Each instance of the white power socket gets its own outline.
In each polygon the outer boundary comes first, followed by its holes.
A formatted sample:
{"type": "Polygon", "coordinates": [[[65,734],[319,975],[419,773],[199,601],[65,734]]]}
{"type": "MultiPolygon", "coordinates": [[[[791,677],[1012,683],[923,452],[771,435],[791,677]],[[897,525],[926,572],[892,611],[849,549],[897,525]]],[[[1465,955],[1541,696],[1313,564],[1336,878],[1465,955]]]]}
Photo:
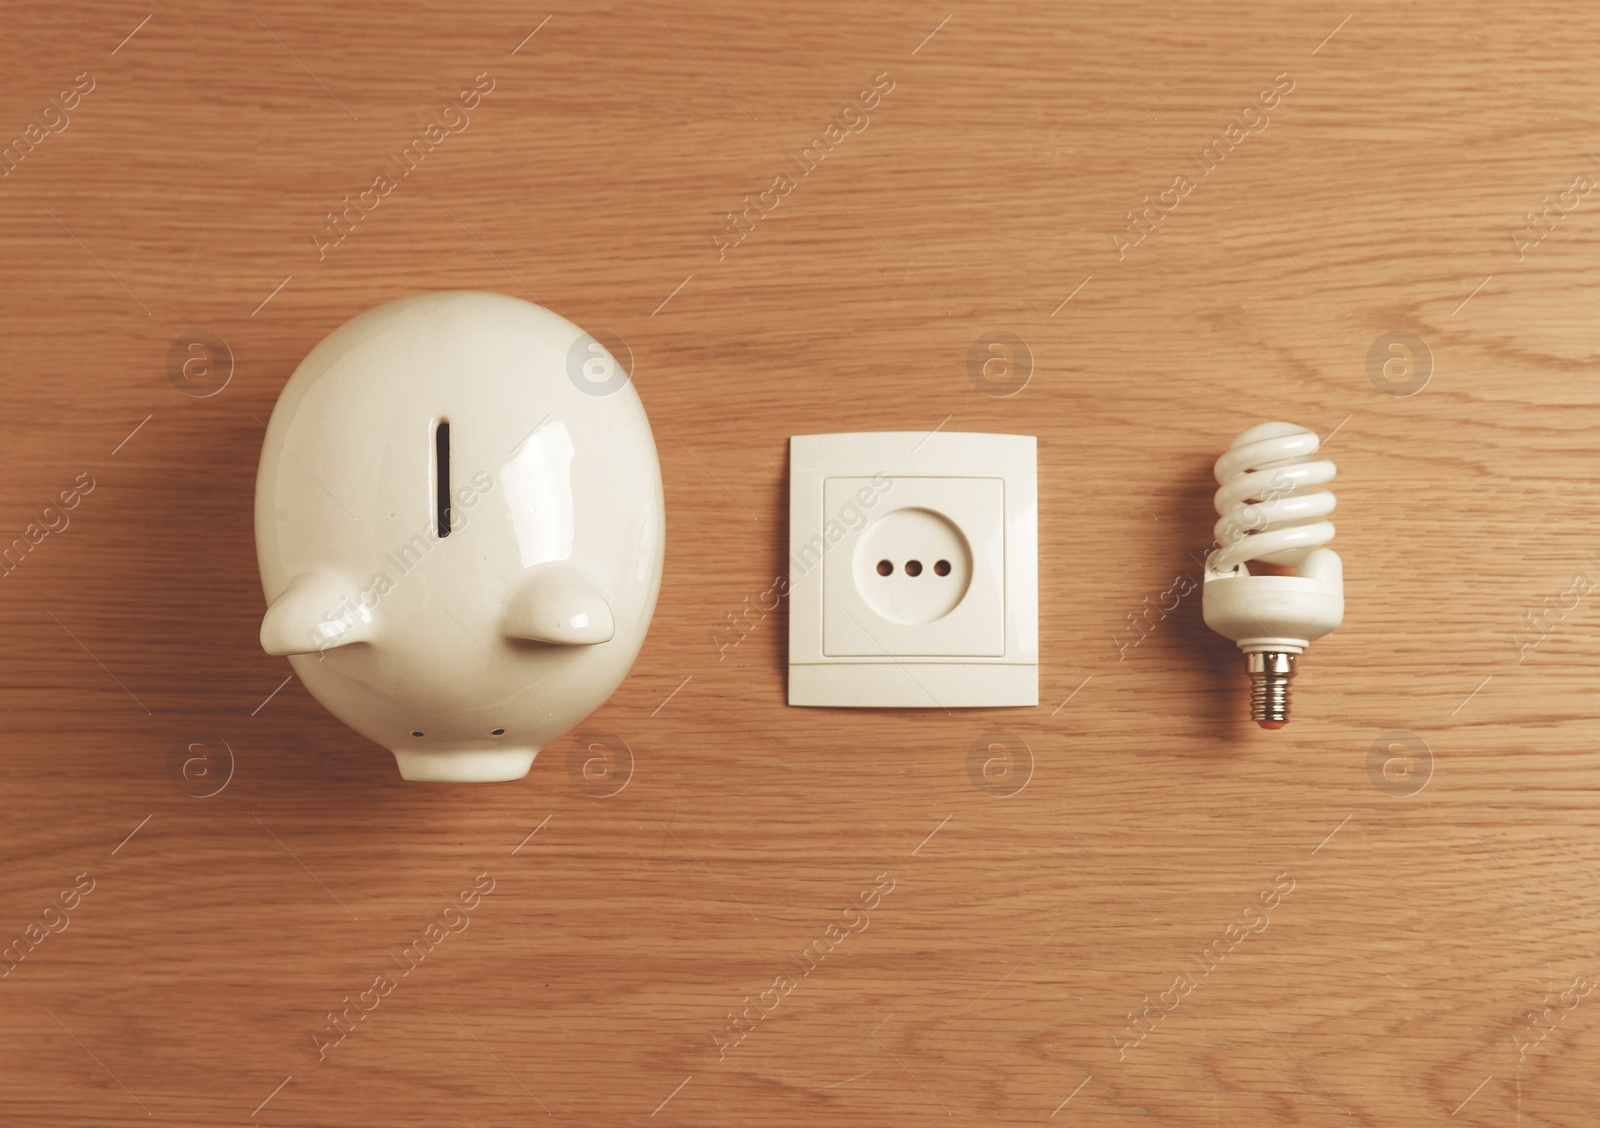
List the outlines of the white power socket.
{"type": "Polygon", "coordinates": [[[1037,503],[1035,439],[1030,436],[916,432],[794,436],[791,443],[790,704],[876,707],[1020,706],[1037,704],[1037,503]]]}

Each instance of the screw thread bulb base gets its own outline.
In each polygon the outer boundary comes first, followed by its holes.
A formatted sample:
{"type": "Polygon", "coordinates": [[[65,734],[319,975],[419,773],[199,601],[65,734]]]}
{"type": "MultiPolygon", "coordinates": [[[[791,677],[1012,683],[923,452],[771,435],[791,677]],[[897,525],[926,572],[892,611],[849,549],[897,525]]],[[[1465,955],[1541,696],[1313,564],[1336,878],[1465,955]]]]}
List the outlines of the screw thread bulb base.
{"type": "Polygon", "coordinates": [[[1247,653],[1247,671],[1251,681],[1251,718],[1264,728],[1275,729],[1283,727],[1290,720],[1291,681],[1294,675],[1295,654],[1275,651],[1247,653]]]}

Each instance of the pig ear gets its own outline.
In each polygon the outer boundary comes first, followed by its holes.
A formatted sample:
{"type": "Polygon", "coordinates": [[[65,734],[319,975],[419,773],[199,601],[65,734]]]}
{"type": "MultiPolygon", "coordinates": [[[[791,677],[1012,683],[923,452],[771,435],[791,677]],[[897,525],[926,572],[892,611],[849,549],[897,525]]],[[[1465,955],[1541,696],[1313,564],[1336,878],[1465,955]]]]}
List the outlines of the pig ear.
{"type": "Polygon", "coordinates": [[[261,645],[267,653],[277,655],[309,654],[358,642],[370,641],[374,636],[374,618],[371,609],[361,603],[356,585],[341,577],[320,573],[302,573],[271,603],[263,621],[260,634],[261,645]]]}
{"type": "Polygon", "coordinates": [[[529,569],[508,597],[502,613],[500,627],[506,638],[570,646],[598,644],[611,640],[615,631],[614,616],[607,600],[595,582],[582,570],[572,564],[551,562],[529,569]]]}

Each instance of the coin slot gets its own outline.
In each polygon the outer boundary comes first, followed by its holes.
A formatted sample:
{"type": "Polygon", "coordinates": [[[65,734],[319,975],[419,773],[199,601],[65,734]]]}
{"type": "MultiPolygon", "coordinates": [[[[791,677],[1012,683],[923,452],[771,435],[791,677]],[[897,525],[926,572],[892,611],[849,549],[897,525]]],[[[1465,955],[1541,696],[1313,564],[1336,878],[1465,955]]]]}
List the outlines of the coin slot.
{"type": "Polygon", "coordinates": [[[436,426],[434,438],[434,458],[435,499],[437,535],[442,538],[449,536],[451,531],[450,454],[450,426],[448,420],[440,420],[436,426]]]}

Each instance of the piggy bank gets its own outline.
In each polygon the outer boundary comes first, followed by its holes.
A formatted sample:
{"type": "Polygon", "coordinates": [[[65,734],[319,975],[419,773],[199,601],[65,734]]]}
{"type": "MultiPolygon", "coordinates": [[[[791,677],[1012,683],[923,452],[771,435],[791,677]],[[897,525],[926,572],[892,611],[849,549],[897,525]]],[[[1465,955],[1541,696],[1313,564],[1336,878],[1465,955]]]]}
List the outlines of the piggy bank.
{"type": "Polygon", "coordinates": [[[538,751],[596,709],[621,683],[641,648],[657,599],[664,554],[664,509],[659,465],[647,416],[627,374],[606,349],[568,320],[535,304],[493,293],[445,291],[394,301],[345,322],[311,351],[284,387],[265,435],[256,486],[255,532],[266,610],[259,637],[266,652],[285,656],[310,693],[337,718],[392,752],[407,780],[487,782],[526,776],[538,751]]]}

